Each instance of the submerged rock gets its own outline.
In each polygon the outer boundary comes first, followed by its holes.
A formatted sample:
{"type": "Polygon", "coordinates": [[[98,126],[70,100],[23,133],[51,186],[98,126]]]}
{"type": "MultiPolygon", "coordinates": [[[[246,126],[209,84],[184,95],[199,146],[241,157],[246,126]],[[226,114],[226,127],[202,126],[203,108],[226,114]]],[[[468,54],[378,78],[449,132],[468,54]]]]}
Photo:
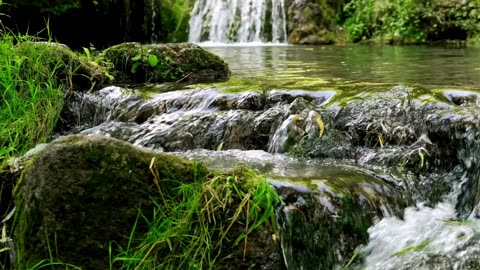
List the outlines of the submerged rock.
{"type": "Polygon", "coordinates": [[[115,83],[142,83],[149,82],[153,83],[172,82],[184,82],[189,83],[225,81],[229,79],[230,71],[227,64],[219,57],[205,50],[198,45],[187,43],[181,43],[146,45],[141,45],[138,43],[124,43],[109,48],[103,51],[102,55],[106,61],[113,63],[114,67],[115,83]]]}
{"type": "MultiPolygon", "coordinates": [[[[152,224],[143,220],[152,220],[154,211],[160,204],[162,208],[175,207],[182,202],[182,196],[188,195],[186,199],[193,198],[185,185],[197,183],[202,199],[209,203],[212,190],[204,194],[205,188],[216,188],[213,184],[204,188],[202,180],[224,184],[224,180],[231,175],[214,175],[202,165],[172,156],[133,146],[131,144],[107,137],[93,136],[70,136],[55,140],[42,150],[25,170],[15,192],[18,215],[15,236],[15,244],[19,254],[23,259],[19,262],[18,269],[27,269],[42,260],[49,258],[59,262],[68,263],[87,269],[108,269],[110,261],[109,252],[117,252],[117,247],[136,246],[152,224]],[[142,218],[138,219],[140,209],[142,218]],[[167,206],[167,202],[175,204],[167,206]]],[[[244,225],[248,216],[242,216],[231,219],[243,198],[232,196],[224,207],[214,208],[208,211],[200,211],[192,217],[192,231],[184,232],[194,234],[200,232],[205,228],[212,228],[211,234],[212,240],[218,242],[225,238],[221,247],[211,246],[201,252],[219,252],[208,255],[216,258],[220,268],[225,264],[244,265],[243,259],[244,255],[250,265],[254,264],[264,269],[277,269],[282,266],[276,242],[272,240],[273,228],[267,223],[262,223],[248,238],[247,251],[243,251],[244,244],[234,244],[235,239],[246,231],[244,225]],[[227,236],[219,237],[225,232],[226,224],[230,224],[232,229],[227,236]]],[[[240,171],[235,173],[237,180],[228,180],[231,185],[235,183],[242,189],[241,182],[236,182],[251,174],[247,171],[240,171]]],[[[180,252],[183,245],[174,244],[169,253],[180,252]]],[[[168,249],[168,245],[160,245],[157,257],[164,258],[162,247],[168,249]]],[[[186,241],[174,236],[167,241],[186,241]]],[[[220,186],[219,190],[233,192],[228,188],[220,186]]]]}

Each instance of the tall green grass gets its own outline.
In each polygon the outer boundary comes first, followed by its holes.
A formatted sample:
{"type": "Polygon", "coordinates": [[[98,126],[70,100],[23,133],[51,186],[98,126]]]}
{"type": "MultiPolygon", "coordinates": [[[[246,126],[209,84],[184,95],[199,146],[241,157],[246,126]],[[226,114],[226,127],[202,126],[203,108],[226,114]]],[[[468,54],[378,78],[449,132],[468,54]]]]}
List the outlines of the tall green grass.
{"type": "Polygon", "coordinates": [[[55,72],[61,65],[60,61],[52,58],[54,46],[31,46],[35,40],[32,36],[14,35],[4,30],[0,34],[0,164],[10,156],[23,154],[37,144],[45,142],[52,131],[58,119],[63,103],[62,85],[58,85],[58,80],[55,76],[55,72]]]}
{"type": "Polygon", "coordinates": [[[233,253],[246,255],[250,234],[265,223],[269,223],[275,228],[274,210],[275,204],[279,201],[279,197],[265,179],[250,170],[244,168],[235,170],[231,175],[218,174],[207,179],[199,179],[192,183],[179,183],[178,188],[168,191],[158,187],[162,199],[155,202],[155,208],[153,213],[140,213],[132,230],[128,244],[113,251],[110,246],[111,262],[111,269],[213,269],[224,259],[228,259],[233,253]],[[148,225],[148,232],[139,238],[136,231],[138,226],[148,225]]]}

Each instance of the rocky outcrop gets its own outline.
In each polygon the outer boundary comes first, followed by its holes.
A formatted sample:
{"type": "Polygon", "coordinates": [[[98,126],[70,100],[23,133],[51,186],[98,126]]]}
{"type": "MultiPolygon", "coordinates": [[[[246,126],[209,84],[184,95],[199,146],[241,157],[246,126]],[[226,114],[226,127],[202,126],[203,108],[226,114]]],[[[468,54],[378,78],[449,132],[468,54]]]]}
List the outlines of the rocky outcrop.
{"type": "Polygon", "coordinates": [[[322,5],[318,3],[320,1],[306,0],[286,0],[285,4],[287,11],[287,24],[288,42],[292,44],[331,44],[337,42],[338,39],[335,33],[336,24],[334,20],[335,14],[331,7],[326,4],[322,5]]]}
{"type": "Polygon", "coordinates": [[[102,54],[105,60],[114,64],[114,74],[116,83],[142,83],[149,82],[153,83],[172,82],[196,83],[201,82],[215,82],[228,80],[230,73],[228,66],[222,59],[194,44],[183,43],[173,44],[143,45],[136,43],[124,43],[106,49],[102,54]]]}
{"type": "Polygon", "coordinates": [[[279,269],[281,262],[278,244],[272,237],[273,229],[268,221],[275,198],[265,182],[247,170],[239,170],[233,173],[236,179],[230,179],[232,174],[215,174],[199,164],[150,150],[139,148],[112,138],[97,136],[70,136],[55,140],[43,149],[26,168],[15,190],[17,215],[14,241],[20,257],[17,269],[27,269],[44,259],[61,263],[69,263],[85,269],[108,269],[110,263],[114,263],[114,268],[120,268],[123,264],[111,257],[128,246],[132,249],[150,243],[140,240],[156,224],[155,230],[166,230],[163,226],[173,219],[172,230],[176,233],[168,237],[169,230],[159,235],[167,235],[168,246],[159,243],[163,240],[155,239],[152,248],[146,255],[148,262],[161,268],[191,261],[200,265],[208,263],[205,258],[216,258],[216,264],[220,269],[229,265],[245,265],[243,257],[250,265],[254,264],[265,269],[279,269]],[[255,205],[255,215],[250,215],[247,209],[237,213],[246,203],[255,205]],[[266,197],[243,196],[251,192],[255,192],[256,187],[266,197]],[[191,241],[191,237],[197,237],[203,241],[191,241]],[[197,245],[185,250],[185,245],[197,245]],[[175,217],[182,218],[177,223],[175,217]],[[190,222],[185,228],[185,222],[190,222]]]}

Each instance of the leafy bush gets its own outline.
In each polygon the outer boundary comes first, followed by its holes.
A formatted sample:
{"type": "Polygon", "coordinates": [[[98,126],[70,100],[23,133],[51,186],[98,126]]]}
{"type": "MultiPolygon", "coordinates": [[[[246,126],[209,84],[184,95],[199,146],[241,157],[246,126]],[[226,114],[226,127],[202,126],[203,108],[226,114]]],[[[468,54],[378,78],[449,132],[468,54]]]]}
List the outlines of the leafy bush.
{"type": "Polygon", "coordinates": [[[443,0],[424,0],[420,1],[406,0],[353,0],[343,7],[347,18],[343,24],[348,34],[349,41],[356,42],[366,39],[374,39],[385,42],[394,44],[411,43],[423,43],[429,41],[434,41],[444,39],[465,39],[470,38],[478,34],[480,30],[480,1],[474,0],[461,1],[443,0]]]}

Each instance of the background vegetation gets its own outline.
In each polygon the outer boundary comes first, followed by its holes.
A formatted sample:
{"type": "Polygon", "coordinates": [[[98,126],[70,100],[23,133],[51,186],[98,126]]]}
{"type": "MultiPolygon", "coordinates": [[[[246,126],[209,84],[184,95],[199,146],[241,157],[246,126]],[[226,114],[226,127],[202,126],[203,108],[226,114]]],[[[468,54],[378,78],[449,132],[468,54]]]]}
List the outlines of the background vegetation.
{"type": "Polygon", "coordinates": [[[343,7],[344,19],[343,24],[347,33],[348,41],[355,42],[370,39],[377,41],[395,44],[414,43],[423,43],[433,41],[450,39],[465,40],[478,38],[480,31],[480,0],[468,0],[462,1],[448,0],[352,0],[343,7]]]}
{"type": "MultiPolygon", "coordinates": [[[[147,1],[87,0],[46,1],[18,0],[4,7],[0,13],[11,14],[10,18],[3,18],[4,24],[23,32],[29,31],[34,33],[45,26],[45,21],[49,19],[53,32],[58,40],[76,48],[87,47],[90,42],[99,48],[117,44],[125,41],[156,42],[179,42],[188,40],[188,28],[189,14],[196,0],[151,0],[147,1]],[[78,21],[83,22],[77,28],[78,21]]],[[[473,43],[480,41],[480,0],[304,0],[307,7],[303,11],[305,29],[314,29],[320,36],[323,28],[334,34],[327,39],[336,42],[360,42],[368,40],[380,43],[400,44],[427,43],[443,40],[467,40],[473,43]],[[315,18],[307,18],[313,14],[317,14],[315,18]]],[[[296,1],[287,0],[286,4],[294,7],[296,1]]],[[[299,35],[297,30],[288,34],[299,35]]],[[[288,19],[298,21],[297,16],[288,19]]]]}

